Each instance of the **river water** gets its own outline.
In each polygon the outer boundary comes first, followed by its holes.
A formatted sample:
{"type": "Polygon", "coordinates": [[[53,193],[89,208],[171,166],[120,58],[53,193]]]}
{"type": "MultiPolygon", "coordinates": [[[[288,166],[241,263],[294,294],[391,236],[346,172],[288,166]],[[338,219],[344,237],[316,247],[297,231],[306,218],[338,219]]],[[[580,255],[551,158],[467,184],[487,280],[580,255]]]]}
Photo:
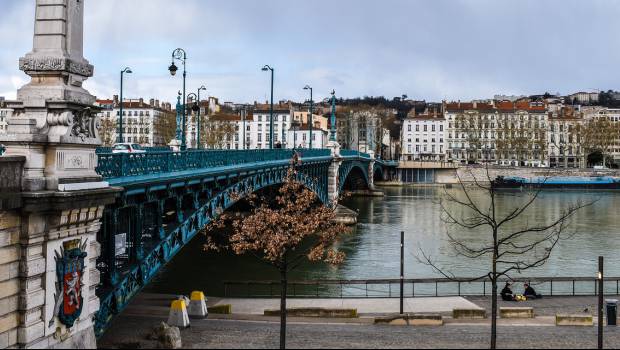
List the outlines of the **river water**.
{"type": "MultiPolygon", "coordinates": [[[[343,204],[359,212],[359,222],[353,233],[342,240],[341,248],[348,255],[345,263],[337,267],[309,263],[292,272],[291,279],[302,280],[327,279],[358,279],[399,278],[400,254],[400,232],[405,230],[405,278],[441,277],[435,270],[419,261],[422,252],[430,256],[445,271],[459,277],[472,277],[482,275],[489,271],[489,258],[483,258],[472,260],[459,256],[448,240],[447,231],[469,244],[488,242],[489,234],[483,230],[472,231],[454,228],[444,223],[441,217],[440,199],[445,197],[443,188],[388,187],[382,189],[387,195],[383,198],[350,198],[343,204]]],[[[563,210],[576,203],[595,203],[580,210],[573,216],[566,231],[571,236],[559,242],[547,264],[534,270],[511,275],[515,277],[591,277],[596,275],[598,255],[605,256],[606,276],[620,277],[620,221],[618,214],[620,207],[620,192],[584,192],[544,191],[536,201],[515,223],[507,226],[507,230],[515,230],[527,225],[533,226],[551,222],[559,216],[563,210]]],[[[226,253],[205,253],[202,248],[203,237],[199,236],[180,253],[159,275],[147,289],[151,292],[164,293],[188,293],[193,290],[203,290],[210,295],[223,295],[223,281],[264,280],[276,280],[280,277],[275,269],[251,257],[239,257],[226,253]]],[[[511,192],[499,197],[497,207],[501,216],[528,199],[523,193],[511,192]]],[[[453,203],[445,203],[446,209],[461,216],[460,207],[453,203]]],[[[486,203],[486,195],[474,191],[473,196],[478,203],[486,203]]],[[[456,195],[462,195],[461,190],[447,190],[456,195]]]]}

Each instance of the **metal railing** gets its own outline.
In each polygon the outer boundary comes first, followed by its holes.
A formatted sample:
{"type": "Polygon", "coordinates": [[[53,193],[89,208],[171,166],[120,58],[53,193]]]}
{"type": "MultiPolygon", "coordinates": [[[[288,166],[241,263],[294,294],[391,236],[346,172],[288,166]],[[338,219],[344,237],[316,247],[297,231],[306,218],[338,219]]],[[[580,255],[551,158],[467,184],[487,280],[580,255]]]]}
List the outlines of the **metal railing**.
{"type": "Polygon", "coordinates": [[[97,173],[105,179],[120,178],[130,176],[136,176],[158,174],[190,170],[204,169],[252,163],[275,161],[290,160],[296,151],[303,158],[331,157],[330,149],[305,149],[301,150],[281,149],[273,150],[191,150],[180,152],[173,152],[169,151],[161,152],[131,153],[102,153],[98,154],[98,162],[97,173]]]}
{"type": "Polygon", "coordinates": [[[353,150],[344,149],[340,150],[340,155],[343,157],[356,157],[367,158],[367,159],[371,158],[370,155],[371,154],[361,152],[354,150],[353,150]]]}
{"type": "MultiPolygon", "coordinates": [[[[400,296],[400,279],[370,279],[366,280],[322,280],[288,281],[288,296],[298,298],[396,298],[400,296]]],[[[492,294],[492,285],[490,279],[481,279],[474,281],[465,278],[453,279],[429,279],[404,279],[404,297],[436,297],[459,296],[488,296],[492,294]]],[[[513,285],[512,291],[518,294],[522,292],[518,284],[527,282],[535,288],[537,293],[547,296],[592,296],[598,293],[598,279],[594,277],[534,277],[530,278],[519,278],[510,280],[513,285]]],[[[224,281],[224,297],[269,298],[280,297],[280,281],[224,281]]],[[[620,295],[620,277],[605,278],[605,293],[611,295],[620,295]]],[[[498,294],[508,280],[502,279],[498,284],[498,294]]]]}

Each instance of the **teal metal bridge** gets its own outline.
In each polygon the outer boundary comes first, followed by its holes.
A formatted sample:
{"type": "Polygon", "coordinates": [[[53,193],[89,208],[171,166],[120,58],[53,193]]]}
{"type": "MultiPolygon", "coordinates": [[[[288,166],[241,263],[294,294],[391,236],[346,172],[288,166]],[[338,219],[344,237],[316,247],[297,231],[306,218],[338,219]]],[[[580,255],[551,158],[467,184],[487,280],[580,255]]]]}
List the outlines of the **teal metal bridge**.
{"type": "Polygon", "coordinates": [[[97,292],[101,305],[95,321],[95,328],[98,336],[102,335],[115,315],[123,311],[133,297],[154,278],[161,268],[167,263],[207,225],[232,206],[241,198],[233,194],[252,192],[283,183],[295,152],[300,160],[297,166],[299,180],[312,190],[323,203],[330,205],[342,190],[366,189],[372,187],[373,177],[383,177],[384,169],[396,164],[372,159],[371,155],[343,149],[335,158],[329,149],[300,150],[278,149],[273,150],[192,150],[181,152],[152,150],[145,153],[113,154],[106,150],[98,152],[98,173],[113,186],[123,189],[115,204],[105,208],[102,228],[97,239],[101,246],[101,254],[97,264],[101,277],[97,292]],[[330,169],[332,174],[337,174],[335,185],[330,187],[330,169]]]}

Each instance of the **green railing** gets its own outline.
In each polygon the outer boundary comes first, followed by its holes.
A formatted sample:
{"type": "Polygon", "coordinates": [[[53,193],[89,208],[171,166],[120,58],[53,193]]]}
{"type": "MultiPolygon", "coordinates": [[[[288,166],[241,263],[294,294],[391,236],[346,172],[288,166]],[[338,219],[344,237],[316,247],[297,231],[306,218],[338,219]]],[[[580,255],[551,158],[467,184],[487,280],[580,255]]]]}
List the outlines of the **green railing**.
{"type": "Polygon", "coordinates": [[[105,179],[119,178],[131,176],[140,176],[192,170],[213,168],[253,163],[263,163],[273,161],[291,160],[296,151],[302,159],[322,157],[329,157],[331,154],[329,149],[307,149],[294,151],[289,149],[275,149],[273,150],[192,150],[181,152],[170,152],[122,153],[115,154],[111,153],[99,153],[97,172],[105,179]]]}
{"type": "Polygon", "coordinates": [[[343,149],[341,150],[340,151],[340,155],[343,157],[356,157],[367,158],[367,159],[371,158],[369,154],[367,153],[360,152],[355,150],[351,150],[343,149]]]}

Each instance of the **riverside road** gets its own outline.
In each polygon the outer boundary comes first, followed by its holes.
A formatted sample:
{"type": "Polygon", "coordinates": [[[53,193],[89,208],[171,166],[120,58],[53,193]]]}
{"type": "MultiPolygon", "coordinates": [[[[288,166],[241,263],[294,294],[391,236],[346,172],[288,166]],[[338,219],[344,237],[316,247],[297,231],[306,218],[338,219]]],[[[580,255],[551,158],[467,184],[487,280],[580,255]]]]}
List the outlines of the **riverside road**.
{"type": "MultiPolygon", "coordinates": [[[[490,334],[489,320],[456,321],[446,317],[444,327],[417,327],[374,325],[371,318],[356,319],[290,318],[288,333],[288,347],[294,348],[487,348],[490,334]]],[[[596,315],[596,297],[552,297],[511,306],[530,306],[535,308],[536,318],[527,320],[499,320],[499,348],[595,348],[597,344],[597,327],[555,327],[553,316],[557,313],[574,313],[587,312],[596,315]]],[[[211,315],[207,320],[193,320],[190,328],[182,331],[183,348],[276,348],[279,344],[279,326],[277,318],[236,312],[233,306],[233,315],[211,315]]],[[[149,348],[157,345],[146,339],[152,328],[167,319],[169,299],[174,297],[144,294],[139,295],[129,308],[118,317],[98,345],[104,348],[149,348]]],[[[620,348],[620,330],[616,327],[605,327],[606,348],[620,348]]],[[[487,309],[490,298],[476,297],[465,301],[487,309]]],[[[212,306],[220,301],[213,299],[208,302],[212,306]]],[[[446,298],[435,298],[437,303],[446,298]]],[[[501,301],[499,306],[509,306],[501,301]]]]}

